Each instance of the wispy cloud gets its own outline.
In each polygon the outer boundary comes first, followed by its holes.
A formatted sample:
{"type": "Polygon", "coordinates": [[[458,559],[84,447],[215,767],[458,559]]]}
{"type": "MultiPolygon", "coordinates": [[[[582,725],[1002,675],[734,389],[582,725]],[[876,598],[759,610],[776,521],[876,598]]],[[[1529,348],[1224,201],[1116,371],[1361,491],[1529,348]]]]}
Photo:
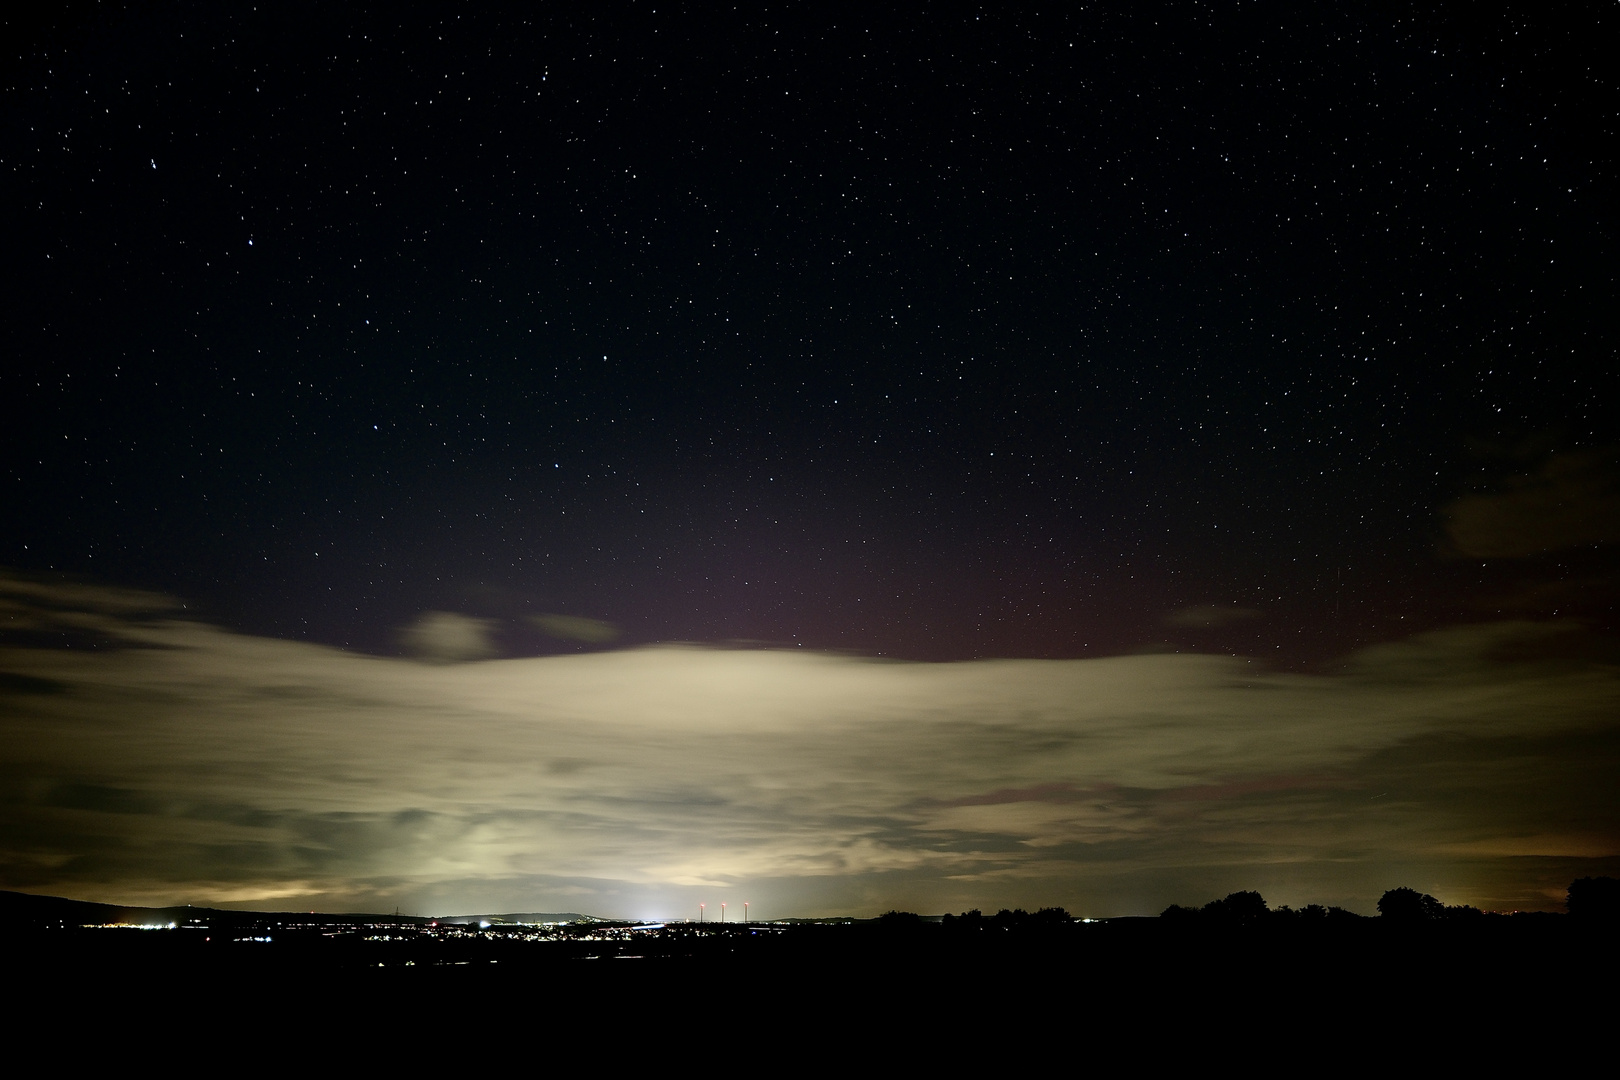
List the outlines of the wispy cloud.
{"type": "Polygon", "coordinates": [[[451,612],[431,611],[425,613],[400,632],[401,642],[410,654],[420,659],[444,663],[462,662],[488,658],[498,654],[491,639],[493,621],[451,612]]]}
{"type": "Polygon", "coordinates": [[[615,640],[619,634],[618,628],[612,623],[594,618],[556,614],[542,614],[531,617],[529,621],[551,637],[594,644],[602,644],[615,640]]]}
{"type": "Polygon", "coordinates": [[[1467,558],[1521,558],[1539,553],[1620,541],[1620,452],[1613,448],[1548,455],[1534,472],[1514,478],[1499,491],[1467,496],[1453,501],[1445,509],[1448,536],[1454,553],[1467,558]]]}
{"type": "Polygon", "coordinates": [[[464,909],[574,907],[638,916],[721,890],[787,911],[1055,903],[1098,914],[1149,910],[1252,886],[1279,900],[1369,903],[1382,889],[1405,882],[1455,901],[1534,906],[1580,871],[1616,866],[1620,829],[1612,779],[1620,748],[1620,680],[1607,664],[1559,658],[1575,627],[1518,622],[1456,628],[1365,651],[1332,676],[1279,673],[1242,659],[1164,654],[1092,660],[906,664],[794,652],[676,647],[452,664],[372,657],[309,644],[250,637],[175,618],[173,606],[0,578],[0,610],[13,628],[54,620],[90,622],[125,649],[0,647],[0,812],[0,884],[105,899],[464,909]]]}

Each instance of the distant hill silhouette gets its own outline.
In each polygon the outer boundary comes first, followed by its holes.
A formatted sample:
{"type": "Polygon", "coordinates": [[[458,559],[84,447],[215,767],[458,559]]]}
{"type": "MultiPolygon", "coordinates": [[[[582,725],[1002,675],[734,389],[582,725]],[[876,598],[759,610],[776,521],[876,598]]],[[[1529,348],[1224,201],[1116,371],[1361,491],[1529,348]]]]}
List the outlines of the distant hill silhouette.
{"type": "Polygon", "coordinates": [[[146,907],[108,904],[0,890],[0,920],[12,926],[34,924],[85,926],[113,924],[158,925],[196,921],[217,924],[251,924],[272,921],[292,921],[311,916],[328,923],[403,923],[423,925],[433,922],[449,925],[509,925],[567,923],[598,923],[614,921],[575,912],[542,912],[440,916],[399,915],[384,913],[335,913],[243,910],[190,906],[146,907]]]}
{"type": "Polygon", "coordinates": [[[192,920],[220,925],[261,923],[267,921],[292,921],[313,916],[324,922],[360,924],[385,921],[399,923],[425,924],[433,920],[429,917],[371,913],[268,912],[191,906],[146,907],[108,904],[0,890],[0,922],[13,927],[21,925],[82,926],[113,924],[150,925],[184,924],[192,920]]]}
{"type": "Polygon", "coordinates": [[[574,912],[529,912],[519,913],[446,916],[437,917],[434,921],[448,925],[468,925],[487,922],[493,925],[511,925],[569,923],[596,923],[618,921],[574,912]]]}

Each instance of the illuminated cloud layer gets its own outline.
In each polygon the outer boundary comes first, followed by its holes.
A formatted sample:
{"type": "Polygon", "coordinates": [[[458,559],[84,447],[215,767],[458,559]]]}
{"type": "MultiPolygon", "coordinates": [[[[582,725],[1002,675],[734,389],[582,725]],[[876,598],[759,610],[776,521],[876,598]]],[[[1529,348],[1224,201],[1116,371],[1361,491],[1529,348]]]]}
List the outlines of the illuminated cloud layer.
{"type": "Polygon", "coordinates": [[[1162,654],[1089,660],[911,664],[792,652],[669,647],[570,656],[449,663],[483,638],[441,612],[420,624],[424,660],[389,659],[224,632],[149,594],[0,578],[0,726],[0,886],[97,899],[416,911],[583,910],[615,915],[680,915],[702,898],[769,915],[1057,904],[1088,914],[1141,913],[1253,886],[1276,902],[1336,902],[1367,910],[1382,889],[1401,884],[1483,906],[1552,906],[1571,876],[1616,870],[1620,844],[1613,786],[1620,684],[1608,662],[1574,659],[1583,635],[1573,626],[1518,622],[1461,627],[1367,650],[1330,675],[1282,674],[1241,658],[1162,654]]]}

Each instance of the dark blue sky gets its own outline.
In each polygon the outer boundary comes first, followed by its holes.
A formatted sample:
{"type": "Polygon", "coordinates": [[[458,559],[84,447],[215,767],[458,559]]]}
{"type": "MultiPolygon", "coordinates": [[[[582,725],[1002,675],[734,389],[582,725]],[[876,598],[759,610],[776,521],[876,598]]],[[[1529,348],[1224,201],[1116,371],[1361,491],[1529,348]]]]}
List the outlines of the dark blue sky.
{"type": "Polygon", "coordinates": [[[0,565],[170,591],[215,622],[255,633],[393,653],[400,628],[430,609],[494,619],[507,654],[598,646],[542,634],[525,617],[555,612],[612,621],[624,642],[754,640],[922,659],[1090,656],[1165,644],[1310,663],[1430,625],[1559,613],[1612,629],[1615,405],[1613,10],[1603,5],[1542,5],[1505,14],[1471,5],[1329,11],[1286,4],[1130,4],[1034,14],[943,4],[852,16],[818,6],[730,13],[641,5],[75,5],[8,26],[0,127],[4,268],[0,565]],[[1486,540],[1458,538],[1459,499],[1509,499],[1528,491],[1573,516],[1548,539],[1504,540],[1540,503],[1484,511],[1486,540]]]}

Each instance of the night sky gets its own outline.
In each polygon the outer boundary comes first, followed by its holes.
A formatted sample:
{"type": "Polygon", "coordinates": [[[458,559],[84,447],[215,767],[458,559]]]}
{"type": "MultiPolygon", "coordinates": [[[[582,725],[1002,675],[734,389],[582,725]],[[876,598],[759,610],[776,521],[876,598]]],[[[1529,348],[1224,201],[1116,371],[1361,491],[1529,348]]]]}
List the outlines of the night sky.
{"type": "Polygon", "coordinates": [[[102,899],[676,915],[699,899],[770,900],[762,915],[1061,904],[1081,914],[1145,913],[1240,888],[1362,909],[1397,884],[1488,907],[1555,907],[1571,877],[1619,871],[1620,364],[1616,358],[1614,10],[1607,5],[1333,7],[1275,3],[900,7],[792,6],[67,4],[1,23],[0,716],[0,887],[102,899]]]}

